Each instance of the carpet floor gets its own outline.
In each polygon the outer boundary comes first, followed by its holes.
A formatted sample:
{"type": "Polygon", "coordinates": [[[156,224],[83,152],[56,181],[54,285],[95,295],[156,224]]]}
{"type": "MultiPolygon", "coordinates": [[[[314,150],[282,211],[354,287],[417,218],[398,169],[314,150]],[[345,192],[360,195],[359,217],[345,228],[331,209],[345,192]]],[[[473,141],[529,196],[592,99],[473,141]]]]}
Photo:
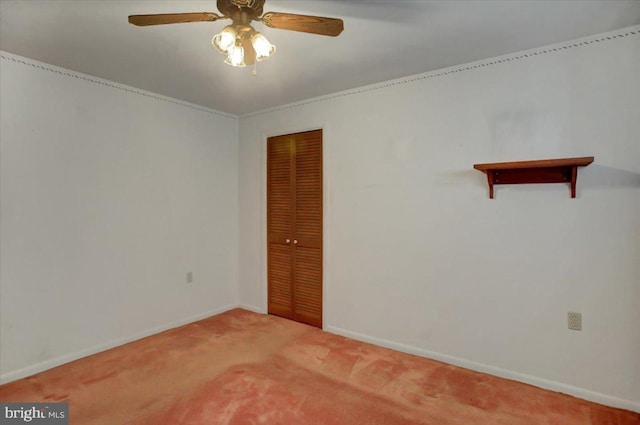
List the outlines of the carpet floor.
{"type": "Polygon", "coordinates": [[[558,393],[363,343],[280,318],[237,309],[81,359],[23,379],[0,386],[0,402],[69,402],[71,424],[103,425],[134,424],[252,425],[257,424],[290,425],[396,425],[640,425],[640,414],[603,406],[558,393]]]}

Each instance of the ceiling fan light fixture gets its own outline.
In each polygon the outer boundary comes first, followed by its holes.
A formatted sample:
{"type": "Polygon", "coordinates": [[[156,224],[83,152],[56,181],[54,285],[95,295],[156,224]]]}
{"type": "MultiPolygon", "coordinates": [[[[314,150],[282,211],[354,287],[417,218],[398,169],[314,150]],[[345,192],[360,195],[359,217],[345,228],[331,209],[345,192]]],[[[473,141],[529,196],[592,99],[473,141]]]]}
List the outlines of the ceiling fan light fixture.
{"type": "Polygon", "coordinates": [[[271,56],[276,52],[276,47],[268,41],[266,37],[257,31],[251,38],[252,45],[256,53],[256,60],[261,61],[267,59],[271,56]]]}
{"type": "Polygon", "coordinates": [[[235,44],[230,48],[228,50],[228,54],[227,58],[224,62],[234,67],[244,67],[246,66],[244,58],[244,49],[240,44],[235,44]]]}
{"type": "Polygon", "coordinates": [[[212,42],[213,46],[222,54],[230,54],[230,49],[234,47],[236,42],[237,32],[235,28],[231,24],[225,28],[221,32],[213,37],[212,42]]]}
{"type": "Polygon", "coordinates": [[[276,47],[268,41],[266,37],[255,30],[251,25],[253,21],[261,23],[270,28],[287,30],[336,37],[344,30],[344,25],[341,19],[316,16],[274,12],[263,13],[265,0],[217,0],[217,7],[220,14],[209,12],[148,14],[140,15],[130,15],[128,19],[131,24],[138,26],[149,26],[196,22],[213,22],[229,18],[233,22],[212,38],[211,43],[219,53],[226,56],[225,63],[237,67],[244,67],[248,65],[254,65],[254,76],[256,63],[267,59],[276,53],[276,47]]]}

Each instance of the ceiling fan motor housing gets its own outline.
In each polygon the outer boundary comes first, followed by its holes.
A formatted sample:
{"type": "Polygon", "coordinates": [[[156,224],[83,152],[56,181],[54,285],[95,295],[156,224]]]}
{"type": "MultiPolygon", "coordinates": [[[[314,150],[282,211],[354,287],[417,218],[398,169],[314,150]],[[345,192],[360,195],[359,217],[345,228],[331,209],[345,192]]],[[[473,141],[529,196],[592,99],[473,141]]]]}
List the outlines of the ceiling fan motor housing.
{"type": "Polygon", "coordinates": [[[217,0],[217,8],[224,16],[228,16],[235,20],[234,15],[237,16],[241,23],[246,23],[257,18],[263,14],[264,0],[217,0]],[[241,21],[245,19],[249,20],[246,22],[241,21]]]}

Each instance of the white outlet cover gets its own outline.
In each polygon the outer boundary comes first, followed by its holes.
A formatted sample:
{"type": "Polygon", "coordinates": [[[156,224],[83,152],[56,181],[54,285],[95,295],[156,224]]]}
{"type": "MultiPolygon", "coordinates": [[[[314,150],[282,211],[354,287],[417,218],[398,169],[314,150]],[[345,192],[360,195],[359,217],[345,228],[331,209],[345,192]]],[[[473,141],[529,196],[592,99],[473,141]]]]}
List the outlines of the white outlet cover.
{"type": "Polygon", "coordinates": [[[582,329],[582,322],[581,313],[573,312],[569,312],[568,315],[568,329],[573,330],[581,331],[582,329]]]}

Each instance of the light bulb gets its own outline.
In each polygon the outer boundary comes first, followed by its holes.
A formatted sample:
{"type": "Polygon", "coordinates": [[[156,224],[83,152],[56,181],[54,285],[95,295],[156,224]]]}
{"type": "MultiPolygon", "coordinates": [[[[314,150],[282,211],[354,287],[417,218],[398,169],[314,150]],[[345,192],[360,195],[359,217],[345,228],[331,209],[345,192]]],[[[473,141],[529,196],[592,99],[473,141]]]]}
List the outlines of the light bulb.
{"type": "Polygon", "coordinates": [[[244,59],[244,49],[242,46],[234,44],[231,48],[228,49],[228,54],[227,58],[224,62],[235,67],[245,67],[246,65],[244,59]]]}
{"type": "Polygon", "coordinates": [[[260,61],[264,60],[268,58],[275,53],[276,47],[269,42],[266,37],[259,33],[255,33],[252,37],[251,41],[254,49],[256,53],[256,60],[260,61]]]}
{"type": "Polygon", "coordinates": [[[223,54],[228,54],[230,49],[235,46],[235,42],[237,34],[236,30],[231,26],[227,26],[218,34],[212,39],[212,43],[219,52],[223,54]]]}

